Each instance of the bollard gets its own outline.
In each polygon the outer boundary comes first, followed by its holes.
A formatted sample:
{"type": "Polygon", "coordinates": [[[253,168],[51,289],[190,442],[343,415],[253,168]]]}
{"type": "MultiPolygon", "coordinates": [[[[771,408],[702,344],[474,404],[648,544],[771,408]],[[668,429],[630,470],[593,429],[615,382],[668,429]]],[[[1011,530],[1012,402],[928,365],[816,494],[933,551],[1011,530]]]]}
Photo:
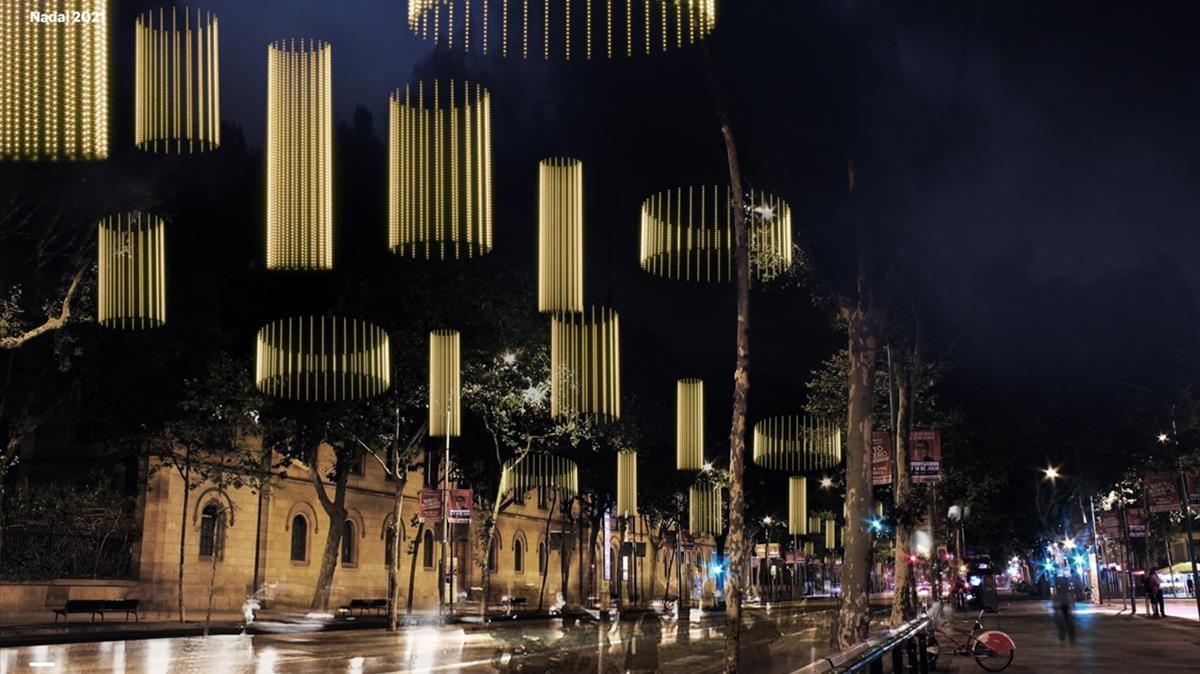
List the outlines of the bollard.
{"type": "Polygon", "coordinates": [[[900,673],[904,672],[904,666],[903,651],[901,645],[896,645],[891,649],[892,663],[892,668],[894,673],[900,673]]]}

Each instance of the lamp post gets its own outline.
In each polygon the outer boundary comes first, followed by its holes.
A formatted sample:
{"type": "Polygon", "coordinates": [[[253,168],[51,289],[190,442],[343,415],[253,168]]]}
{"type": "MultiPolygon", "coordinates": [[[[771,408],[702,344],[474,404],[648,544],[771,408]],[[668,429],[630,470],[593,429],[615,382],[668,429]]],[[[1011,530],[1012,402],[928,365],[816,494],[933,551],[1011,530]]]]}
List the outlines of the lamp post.
{"type": "MultiPolygon", "coordinates": [[[[1178,477],[1178,486],[1183,512],[1187,542],[1187,551],[1194,591],[1193,592],[1197,607],[1198,616],[1200,616],[1200,572],[1197,571],[1194,550],[1192,518],[1189,497],[1182,459],[1182,451],[1179,440],[1179,436],[1173,414],[1171,422],[1174,443],[1176,451],[1176,462],[1178,477]]],[[[1168,440],[1167,434],[1160,433],[1158,439],[1160,443],[1166,444],[1168,440]]]]}

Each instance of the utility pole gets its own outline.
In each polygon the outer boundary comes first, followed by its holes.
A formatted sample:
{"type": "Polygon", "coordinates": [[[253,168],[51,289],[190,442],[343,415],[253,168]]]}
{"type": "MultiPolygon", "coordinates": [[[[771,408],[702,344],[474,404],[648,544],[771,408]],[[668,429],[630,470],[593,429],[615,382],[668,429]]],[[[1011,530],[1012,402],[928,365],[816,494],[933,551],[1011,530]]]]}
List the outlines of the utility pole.
{"type": "Polygon", "coordinates": [[[1190,570],[1193,583],[1193,592],[1197,607],[1198,616],[1200,616],[1200,572],[1197,572],[1194,549],[1192,517],[1186,478],[1182,460],[1183,454],[1173,413],[1171,422],[1177,453],[1177,464],[1179,489],[1183,512],[1187,542],[1188,559],[1191,566],[1190,570]]]}
{"type": "Polygon", "coordinates": [[[448,404],[446,412],[446,427],[443,466],[442,507],[443,532],[441,550],[441,568],[443,591],[440,604],[443,606],[444,616],[449,616],[453,609],[453,592],[451,562],[448,553],[448,546],[452,529],[449,516],[450,474],[450,434],[452,409],[448,404]]]}

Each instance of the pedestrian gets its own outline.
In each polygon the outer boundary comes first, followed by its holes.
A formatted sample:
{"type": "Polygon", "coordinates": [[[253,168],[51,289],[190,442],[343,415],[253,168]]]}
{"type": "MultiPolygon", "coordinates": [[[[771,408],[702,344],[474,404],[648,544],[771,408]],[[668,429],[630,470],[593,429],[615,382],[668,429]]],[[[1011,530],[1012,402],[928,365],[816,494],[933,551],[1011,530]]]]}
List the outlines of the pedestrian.
{"type": "Polygon", "coordinates": [[[1153,602],[1155,617],[1160,618],[1165,617],[1165,610],[1164,591],[1162,587],[1162,583],[1156,571],[1152,570],[1150,576],[1150,581],[1153,592],[1151,601],[1153,602]]]}
{"type": "Polygon", "coordinates": [[[1195,587],[1194,586],[1194,581],[1192,577],[1188,575],[1186,582],[1187,590],[1189,598],[1190,597],[1194,596],[1195,587]]]}
{"type": "Polygon", "coordinates": [[[1056,576],[1054,580],[1053,604],[1054,608],[1056,630],[1060,641],[1069,640],[1073,644],[1075,640],[1075,627],[1073,613],[1074,598],[1070,580],[1068,576],[1056,576]]]}

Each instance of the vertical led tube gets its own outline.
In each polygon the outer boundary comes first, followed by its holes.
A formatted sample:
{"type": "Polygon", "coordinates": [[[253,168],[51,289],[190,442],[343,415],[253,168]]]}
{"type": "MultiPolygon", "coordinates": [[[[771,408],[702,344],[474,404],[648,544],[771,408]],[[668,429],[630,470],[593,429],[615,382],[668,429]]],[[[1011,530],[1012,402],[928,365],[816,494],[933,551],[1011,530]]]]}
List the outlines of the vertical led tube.
{"type": "Polygon", "coordinates": [[[704,388],[702,379],[686,378],[677,381],[677,418],[676,422],[677,450],[677,470],[702,470],[704,461],[704,388]]]}
{"type": "Polygon", "coordinates": [[[638,517],[638,506],[637,491],[638,487],[637,470],[637,452],[632,450],[622,450],[617,452],[617,502],[616,507],[618,515],[628,517],[638,517]]]}
{"type": "Polygon", "coordinates": [[[554,418],[565,418],[577,415],[590,415],[606,419],[620,418],[620,374],[619,315],[614,309],[593,306],[589,314],[556,314],[551,317],[551,413],[554,418]]]}
{"type": "Polygon", "coordinates": [[[550,158],[539,162],[539,312],[583,312],[583,166],[581,161],[568,158],[550,158]]]}
{"type": "Polygon", "coordinates": [[[220,144],[219,74],[216,67],[219,44],[217,16],[197,10],[185,10],[181,18],[173,7],[169,17],[162,10],[145,12],[135,19],[134,135],[136,146],[143,151],[181,154],[204,152],[216,149],[220,144]]]}
{"type": "Polygon", "coordinates": [[[98,286],[97,319],[102,326],[118,329],[143,329],[163,326],[166,320],[166,283],[164,225],[161,218],[143,213],[131,212],[110,215],[99,222],[97,243],[98,257],[98,286]]]}
{"type": "Polygon", "coordinates": [[[459,437],[461,425],[461,388],[460,333],[455,330],[435,330],[430,333],[429,362],[429,437],[459,437]]]}
{"type": "Polygon", "coordinates": [[[789,478],[789,515],[788,519],[789,535],[805,535],[809,534],[808,525],[807,480],[804,476],[794,476],[789,478]]]}

